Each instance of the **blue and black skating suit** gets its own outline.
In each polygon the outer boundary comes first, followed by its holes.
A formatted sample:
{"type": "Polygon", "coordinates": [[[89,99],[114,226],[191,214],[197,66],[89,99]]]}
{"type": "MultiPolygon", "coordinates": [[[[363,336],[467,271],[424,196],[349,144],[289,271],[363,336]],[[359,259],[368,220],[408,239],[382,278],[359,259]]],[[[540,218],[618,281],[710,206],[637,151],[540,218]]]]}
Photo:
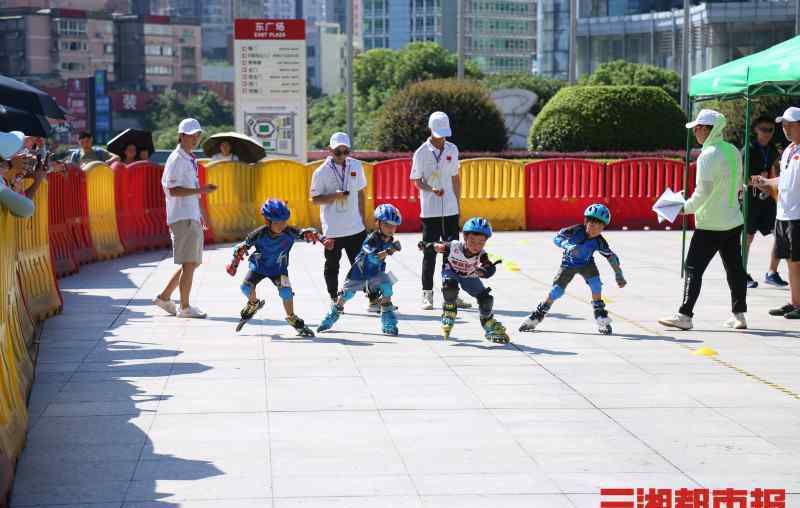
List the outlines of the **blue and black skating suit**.
{"type": "Polygon", "coordinates": [[[564,251],[560,268],[554,280],[554,285],[549,296],[554,300],[561,296],[569,283],[576,274],[581,274],[594,294],[600,294],[602,286],[598,270],[593,256],[596,251],[606,258],[617,275],[618,280],[622,277],[619,258],[610,248],[608,243],[602,235],[589,239],[584,224],[577,224],[560,230],[554,239],[555,245],[565,250],[564,251]]]}
{"type": "Polygon", "coordinates": [[[303,239],[304,231],[291,227],[287,227],[279,234],[273,234],[268,226],[264,225],[253,231],[245,238],[243,245],[249,249],[255,248],[255,252],[249,256],[249,271],[241,288],[245,295],[249,294],[250,288],[255,286],[264,279],[268,278],[275,284],[282,299],[287,300],[293,296],[288,275],[289,254],[295,242],[303,239]]]}
{"type": "Polygon", "coordinates": [[[393,279],[386,271],[386,262],[378,257],[378,253],[391,249],[398,250],[393,237],[387,237],[379,231],[372,231],[363,242],[361,249],[347,275],[343,288],[347,296],[351,296],[355,292],[361,290],[369,292],[380,290],[382,296],[387,298],[392,296],[392,289],[393,279]]]}

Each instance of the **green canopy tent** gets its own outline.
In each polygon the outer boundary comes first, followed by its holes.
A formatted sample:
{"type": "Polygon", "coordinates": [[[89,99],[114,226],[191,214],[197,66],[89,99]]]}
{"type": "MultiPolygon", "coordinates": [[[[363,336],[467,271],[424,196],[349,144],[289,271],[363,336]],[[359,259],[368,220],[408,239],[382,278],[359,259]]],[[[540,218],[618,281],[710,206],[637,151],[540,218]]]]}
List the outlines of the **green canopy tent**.
{"type": "MultiPolygon", "coordinates": [[[[800,95],[800,35],[788,40],[765,50],[730,62],[693,76],[690,80],[687,116],[692,119],[694,103],[711,99],[722,100],[744,99],[746,102],[744,148],[750,147],[750,123],[752,99],[761,96],[781,96],[800,95]]],[[[692,142],[692,132],[687,130],[686,156],[683,181],[687,182],[692,142]]],[[[683,239],[681,273],[683,277],[684,268],[687,220],[684,215],[683,224],[683,239]]],[[[749,149],[744,149],[743,179],[747,180],[749,173],[749,149]]],[[[743,262],[747,265],[746,226],[742,233],[743,262]]],[[[746,223],[749,210],[749,192],[744,194],[743,211],[746,223]]]]}

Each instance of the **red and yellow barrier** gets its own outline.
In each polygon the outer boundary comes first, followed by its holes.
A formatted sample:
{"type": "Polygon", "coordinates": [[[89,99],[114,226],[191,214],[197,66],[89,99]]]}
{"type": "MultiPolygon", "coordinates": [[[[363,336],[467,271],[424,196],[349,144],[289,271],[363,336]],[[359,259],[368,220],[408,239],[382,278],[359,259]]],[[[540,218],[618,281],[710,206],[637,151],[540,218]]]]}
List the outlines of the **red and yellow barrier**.
{"type": "Polygon", "coordinates": [[[205,166],[205,183],[217,185],[218,189],[206,197],[208,218],[214,233],[214,242],[228,242],[241,240],[244,236],[258,226],[258,210],[261,203],[258,193],[259,181],[258,183],[259,171],[257,166],[240,162],[225,161],[211,162],[205,166]]]}
{"type": "Polygon", "coordinates": [[[525,176],[523,164],[510,160],[485,158],[465,160],[460,163],[461,194],[460,201],[460,220],[462,224],[471,217],[481,216],[489,220],[495,230],[518,230],[525,229],[525,176]]]}
{"type": "Polygon", "coordinates": [[[8,211],[0,206],[0,468],[8,472],[13,471],[13,465],[21,451],[25,440],[28,418],[26,402],[33,374],[33,368],[27,348],[33,337],[31,321],[24,304],[20,279],[17,274],[17,253],[19,246],[17,241],[18,227],[16,223],[20,219],[12,217],[8,211]]]}
{"type": "Polygon", "coordinates": [[[114,171],[106,164],[99,162],[92,162],[82,168],[86,176],[89,223],[89,228],[93,245],[96,252],[97,259],[102,260],[117,257],[125,252],[119,236],[116,213],[116,204],[115,179],[114,171]]]}

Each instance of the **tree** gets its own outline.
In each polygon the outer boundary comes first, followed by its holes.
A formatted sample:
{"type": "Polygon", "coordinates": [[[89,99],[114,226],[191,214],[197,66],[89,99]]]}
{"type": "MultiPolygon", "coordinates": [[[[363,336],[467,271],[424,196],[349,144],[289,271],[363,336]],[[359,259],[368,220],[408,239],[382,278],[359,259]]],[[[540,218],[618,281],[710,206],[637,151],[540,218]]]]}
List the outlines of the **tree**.
{"type": "Polygon", "coordinates": [[[173,89],[169,89],[152,100],[149,106],[145,122],[147,128],[153,131],[167,130],[173,126],[177,129],[178,124],[185,118],[196,118],[204,128],[219,125],[229,125],[233,123],[233,114],[231,105],[221,100],[215,93],[208,91],[202,91],[187,98],[181,96],[173,89]]]}
{"type": "Polygon", "coordinates": [[[656,86],[661,88],[677,102],[680,102],[680,77],[673,71],[646,64],[630,63],[623,60],[616,60],[598,66],[592,74],[581,78],[580,84],[601,86],[616,85],[627,85],[656,86]]]}
{"type": "Polygon", "coordinates": [[[495,74],[485,76],[481,81],[485,87],[491,91],[508,88],[518,88],[528,90],[535,93],[538,98],[537,103],[532,107],[530,111],[534,116],[538,114],[544,106],[560,89],[567,84],[563,81],[542,76],[520,73],[514,74],[495,74]]]}
{"type": "Polygon", "coordinates": [[[660,87],[628,86],[572,86],[561,89],[536,118],[529,135],[530,150],[558,151],[562,152],[628,150],[640,151],[679,148],[683,147],[686,137],[685,116],[679,105],[660,87]]]}
{"type": "MultiPolygon", "coordinates": [[[[781,115],[787,107],[794,106],[795,97],[763,96],[752,99],[751,114],[751,119],[746,122],[746,102],[743,98],[725,101],[719,101],[715,100],[696,103],[693,109],[696,112],[703,108],[714,109],[723,114],[726,118],[725,138],[741,148],[744,142],[744,129],[749,128],[752,121],[763,115],[773,119],[781,115]]],[[[778,128],[775,133],[773,139],[786,147],[786,144],[782,129],[778,128]]]]}
{"type": "Polygon", "coordinates": [[[485,88],[475,81],[459,81],[451,80],[430,80],[412,84],[389,99],[378,114],[374,128],[375,144],[380,151],[413,151],[428,137],[427,121],[430,114],[435,111],[444,111],[449,115],[453,131],[452,139],[462,150],[485,151],[499,151],[505,148],[507,140],[503,119],[495,104],[489,97],[485,88]]]}

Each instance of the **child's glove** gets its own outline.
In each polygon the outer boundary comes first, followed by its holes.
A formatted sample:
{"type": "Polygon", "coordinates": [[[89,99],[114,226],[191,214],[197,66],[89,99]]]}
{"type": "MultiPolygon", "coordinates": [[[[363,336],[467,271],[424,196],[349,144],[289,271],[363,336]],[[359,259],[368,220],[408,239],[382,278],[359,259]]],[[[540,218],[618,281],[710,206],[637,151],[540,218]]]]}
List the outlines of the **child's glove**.
{"type": "Polygon", "coordinates": [[[483,266],[477,270],[476,269],[476,273],[479,278],[490,278],[495,274],[497,269],[495,265],[487,265],[483,266]]]}
{"type": "Polygon", "coordinates": [[[234,276],[236,272],[241,261],[243,260],[249,249],[246,244],[243,243],[236,246],[234,250],[233,258],[230,264],[226,266],[226,270],[229,275],[234,276]]]}
{"type": "Polygon", "coordinates": [[[390,254],[401,251],[401,245],[399,241],[394,241],[391,245],[390,249],[390,254]]]}
{"type": "Polygon", "coordinates": [[[624,277],[622,272],[620,272],[622,271],[616,272],[615,276],[618,287],[622,288],[626,286],[627,282],[624,277]]]}

